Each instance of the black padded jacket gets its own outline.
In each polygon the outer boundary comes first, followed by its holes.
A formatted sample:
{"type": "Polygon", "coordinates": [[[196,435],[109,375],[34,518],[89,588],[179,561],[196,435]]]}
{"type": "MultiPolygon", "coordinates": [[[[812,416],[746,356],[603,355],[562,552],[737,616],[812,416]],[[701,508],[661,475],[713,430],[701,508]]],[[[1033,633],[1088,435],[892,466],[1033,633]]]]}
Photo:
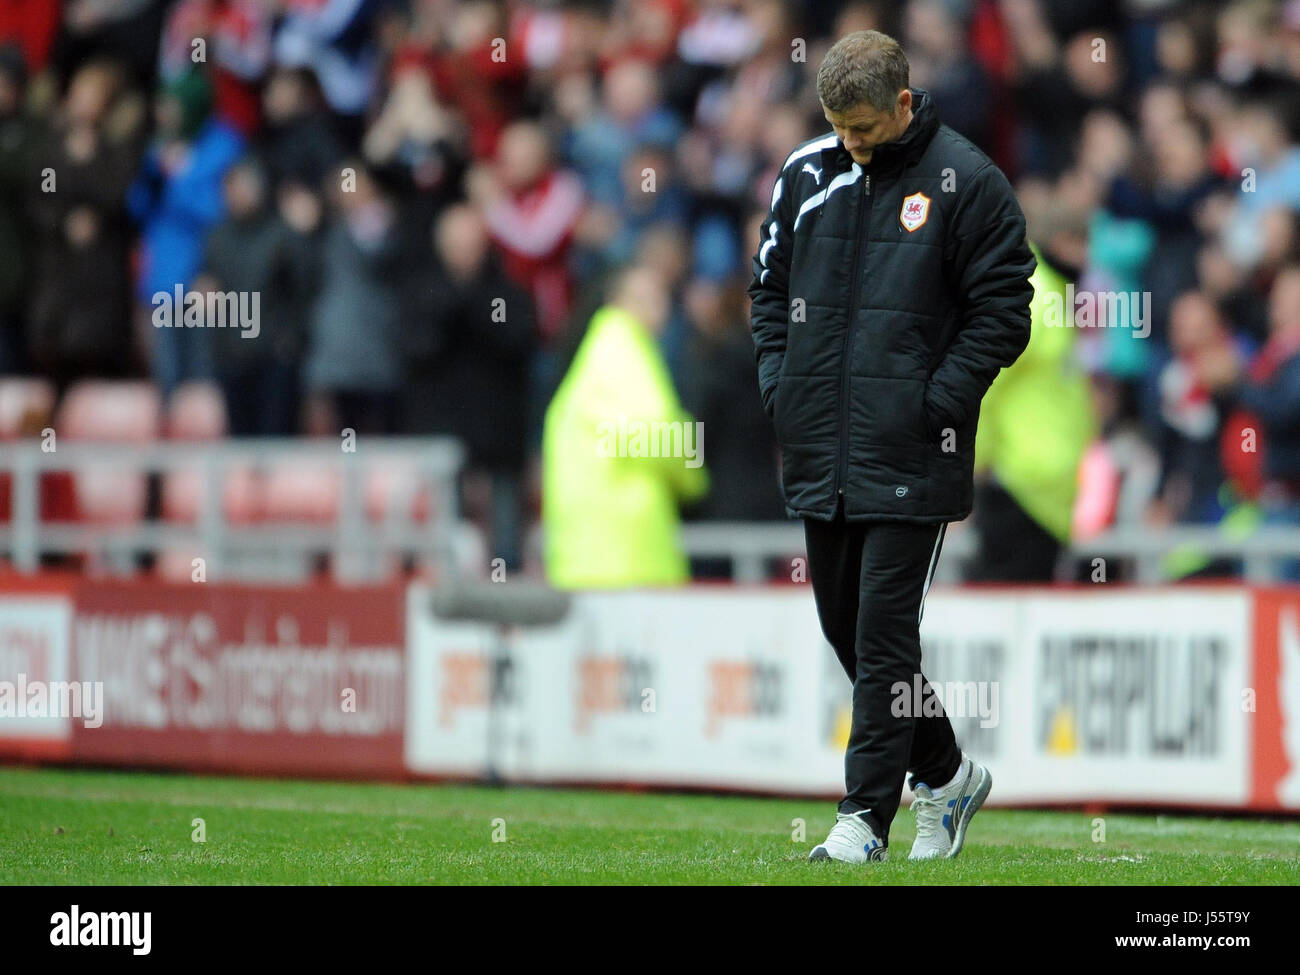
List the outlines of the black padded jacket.
{"type": "Polygon", "coordinates": [[[787,515],[830,521],[841,498],[849,521],[889,519],[928,522],[960,520],[972,510],[975,435],[981,400],[1000,369],[1014,362],[1029,342],[1034,258],[1027,241],[1023,214],[1006,177],[976,146],[940,122],[928,92],[913,88],[913,119],[901,139],[877,148],[866,168],[856,164],[833,133],[807,141],[789,154],[775,182],[749,289],[751,320],[762,400],[779,440],[787,515]]]}

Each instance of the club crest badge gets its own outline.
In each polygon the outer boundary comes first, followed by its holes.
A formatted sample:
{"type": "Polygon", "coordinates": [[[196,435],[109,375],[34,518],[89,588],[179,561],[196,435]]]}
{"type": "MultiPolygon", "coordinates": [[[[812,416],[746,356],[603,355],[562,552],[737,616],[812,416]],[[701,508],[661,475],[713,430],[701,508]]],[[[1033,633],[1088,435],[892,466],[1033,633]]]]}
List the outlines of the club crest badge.
{"type": "Polygon", "coordinates": [[[918,192],[904,198],[900,215],[900,224],[910,232],[914,232],[927,222],[931,199],[922,193],[918,192]]]}

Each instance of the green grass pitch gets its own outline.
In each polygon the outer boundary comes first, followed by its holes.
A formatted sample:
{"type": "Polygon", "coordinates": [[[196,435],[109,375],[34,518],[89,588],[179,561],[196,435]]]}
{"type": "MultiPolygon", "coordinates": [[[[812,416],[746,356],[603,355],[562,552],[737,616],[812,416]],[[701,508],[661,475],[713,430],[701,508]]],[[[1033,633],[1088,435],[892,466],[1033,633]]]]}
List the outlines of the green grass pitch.
{"type": "Polygon", "coordinates": [[[807,862],[807,855],[833,822],[834,804],[826,801],[472,786],[351,784],[80,770],[0,767],[0,884],[832,884],[1300,884],[1300,823],[1164,815],[1104,815],[1105,841],[1094,842],[1094,813],[986,810],[977,815],[961,858],[910,864],[912,815],[903,807],[892,831],[890,861],[865,865],[807,862]],[[195,842],[193,820],[202,819],[207,842],[195,842]],[[799,818],[807,824],[803,842],[793,839],[799,818]]]}

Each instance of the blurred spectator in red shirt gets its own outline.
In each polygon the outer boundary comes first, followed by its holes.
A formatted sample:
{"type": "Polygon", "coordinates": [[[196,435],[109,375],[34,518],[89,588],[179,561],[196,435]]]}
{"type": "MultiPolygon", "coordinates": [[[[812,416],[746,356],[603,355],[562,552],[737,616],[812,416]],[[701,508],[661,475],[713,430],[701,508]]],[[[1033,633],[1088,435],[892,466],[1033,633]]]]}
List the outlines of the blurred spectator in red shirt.
{"type": "Polygon", "coordinates": [[[575,229],[584,209],[584,195],[581,182],[573,172],[556,167],[545,131],[533,121],[514,122],[503,132],[494,164],[475,166],[466,177],[470,199],[481,208],[493,241],[502,249],[506,274],[531,292],[536,306],[540,334],[546,341],[558,334],[571,308],[574,284],[567,261],[575,229]]]}
{"type": "Polygon", "coordinates": [[[0,42],[15,44],[21,52],[28,70],[34,74],[43,71],[59,28],[62,3],[58,0],[0,0],[0,42]]]}
{"type": "Polygon", "coordinates": [[[527,64],[522,42],[516,37],[507,37],[507,25],[500,7],[486,0],[473,0],[456,5],[447,28],[435,41],[436,46],[431,65],[439,97],[457,108],[462,115],[469,131],[471,153],[476,160],[490,158],[498,152],[497,142],[503,130],[519,108],[527,75],[527,64]]]}

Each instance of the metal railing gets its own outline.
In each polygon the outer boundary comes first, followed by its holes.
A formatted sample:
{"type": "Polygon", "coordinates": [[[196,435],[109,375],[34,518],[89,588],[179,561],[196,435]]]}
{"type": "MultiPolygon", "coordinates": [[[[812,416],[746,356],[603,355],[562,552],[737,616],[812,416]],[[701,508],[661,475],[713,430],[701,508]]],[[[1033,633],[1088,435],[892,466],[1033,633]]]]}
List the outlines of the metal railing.
{"type": "MultiPolygon", "coordinates": [[[[63,441],[50,452],[34,441],[0,444],[0,476],[9,475],[11,500],[9,521],[0,523],[0,554],[23,572],[36,572],[45,556],[88,555],[113,572],[136,572],[141,556],[184,549],[204,558],[206,578],[288,582],[308,575],[313,560],[325,556],[340,581],[364,581],[388,574],[395,558],[406,558],[456,575],[476,532],[459,519],[457,479],[464,459],[462,446],[452,438],[366,437],[350,452],[334,439],[231,439],[208,443],[176,442],[124,445],[63,441]],[[122,470],[146,475],[186,471],[199,474],[197,513],[192,521],[153,516],[119,523],[42,520],[41,476],[62,471],[89,477],[98,472],[122,470]],[[238,470],[257,474],[295,464],[325,468],[338,473],[339,495],[335,517],[323,523],[228,519],[225,494],[230,474],[238,470]],[[396,463],[409,470],[427,502],[427,514],[417,518],[411,496],[387,498],[379,518],[369,516],[364,490],[366,477],[396,463]]],[[[1284,560],[1300,560],[1300,526],[1264,525],[1247,537],[1231,536],[1212,526],[1115,529],[1072,545],[1062,553],[1057,578],[1067,580],[1079,564],[1105,558],[1126,579],[1144,584],[1167,581],[1166,559],[1181,551],[1240,564],[1242,579],[1258,584],[1279,581],[1284,560]]],[[[803,524],[791,522],[695,522],[682,525],[680,540],[685,552],[694,559],[726,559],[735,582],[758,583],[793,573],[793,559],[805,556],[803,524]]],[[[951,527],[936,572],[936,583],[959,583],[978,549],[974,535],[965,524],[951,527]]],[[[530,549],[539,553],[542,527],[534,525],[528,534],[530,549]]]]}
{"type": "MultiPolygon", "coordinates": [[[[1100,558],[1108,561],[1108,578],[1120,577],[1148,585],[1169,580],[1165,560],[1180,552],[1194,553],[1209,559],[1240,562],[1242,580],[1260,584],[1279,581],[1282,561],[1300,558],[1300,527],[1267,524],[1245,538],[1230,536],[1213,526],[1180,526],[1159,530],[1144,528],[1113,529],[1097,536],[1071,544],[1060,556],[1057,578],[1062,581],[1072,580],[1071,567],[1100,558]]],[[[801,521],[752,523],[688,523],[681,528],[681,544],[690,558],[731,560],[733,580],[752,584],[772,579],[776,560],[785,574],[794,570],[790,559],[806,556],[801,521]]],[[[977,540],[972,531],[963,526],[948,530],[934,580],[940,584],[960,582],[965,576],[966,563],[977,557],[977,540]]]]}
{"type": "Polygon", "coordinates": [[[102,561],[109,571],[134,572],[141,554],[157,554],[165,550],[188,550],[203,558],[206,578],[284,580],[304,576],[317,556],[328,556],[336,579],[353,583],[384,575],[394,558],[407,557],[443,569],[453,566],[458,522],[457,478],[464,458],[461,445],[452,438],[364,437],[349,451],[334,439],[232,439],[209,443],[158,442],[138,445],[114,445],[63,440],[51,452],[32,441],[0,445],[0,473],[11,477],[10,522],[0,525],[0,550],[21,572],[36,572],[46,555],[86,555],[102,561]],[[100,524],[92,521],[43,522],[41,511],[41,475],[67,471],[84,479],[123,470],[144,475],[188,471],[200,474],[196,517],[192,521],[159,517],[100,524]],[[305,465],[338,477],[338,504],[332,520],[284,523],[255,519],[233,522],[226,515],[226,487],[236,470],[256,478],[287,465],[305,465]],[[385,471],[406,471],[411,477],[398,480],[409,488],[382,502],[380,518],[368,516],[364,479],[385,471]],[[417,492],[428,510],[421,517],[416,510],[417,492]]]}

